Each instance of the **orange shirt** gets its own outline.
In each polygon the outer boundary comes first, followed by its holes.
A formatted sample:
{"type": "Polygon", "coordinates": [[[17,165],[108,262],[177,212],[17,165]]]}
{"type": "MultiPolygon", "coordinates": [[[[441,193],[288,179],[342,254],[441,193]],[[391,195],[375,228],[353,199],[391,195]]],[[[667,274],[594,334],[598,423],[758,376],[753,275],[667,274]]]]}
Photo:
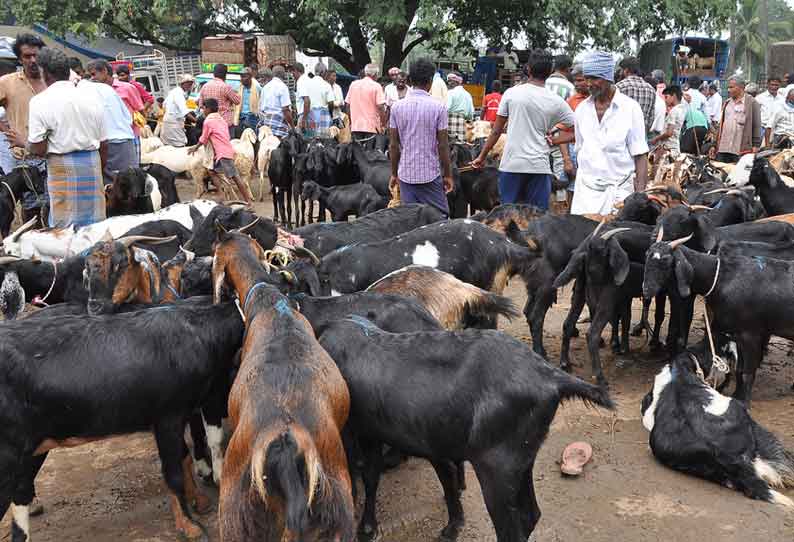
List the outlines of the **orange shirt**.
{"type": "Polygon", "coordinates": [[[483,98],[482,106],[485,111],[484,120],[491,122],[495,122],[499,105],[502,98],[502,93],[494,92],[487,95],[483,98]]]}
{"type": "Polygon", "coordinates": [[[581,94],[577,92],[568,99],[567,102],[571,109],[575,111],[579,104],[585,100],[589,97],[589,95],[581,94]]]}

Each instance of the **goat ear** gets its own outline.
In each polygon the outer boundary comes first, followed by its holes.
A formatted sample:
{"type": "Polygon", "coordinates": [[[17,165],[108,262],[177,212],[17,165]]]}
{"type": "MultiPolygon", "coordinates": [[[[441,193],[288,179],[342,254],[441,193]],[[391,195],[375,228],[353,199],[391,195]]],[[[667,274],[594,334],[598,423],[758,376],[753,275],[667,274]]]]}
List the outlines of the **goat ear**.
{"type": "Polygon", "coordinates": [[[691,294],[691,285],[694,274],[693,268],[686,258],[681,250],[673,251],[675,262],[675,274],[679,292],[682,298],[688,298],[691,294]]]}
{"type": "Polygon", "coordinates": [[[630,261],[625,251],[620,245],[616,239],[613,238],[609,240],[608,245],[609,263],[612,270],[614,283],[618,286],[622,285],[625,281],[630,270],[630,261]]]}
{"type": "Polygon", "coordinates": [[[698,213],[696,217],[697,228],[696,229],[695,235],[702,247],[707,251],[711,251],[716,246],[717,242],[714,226],[704,213],[698,213]]]}
{"type": "Polygon", "coordinates": [[[202,215],[194,205],[189,205],[189,212],[190,216],[193,225],[192,229],[194,232],[197,228],[203,221],[205,217],[202,215]]]}
{"type": "Polygon", "coordinates": [[[508,239],[513,242],[520,245],[526,245],[525,241],[522,236],[519,228],[515,221],[511,220],[510,221],[505,231],[505,234],[508,239]]]}
{"type": "Polygon", "coordinates": [[[570,260],[562,272],[558,275],[553,284],[553,288],[559,288],[567,284],[574,279],[583,271],[586,255],[586,250],[576,250],[570,260]]]}

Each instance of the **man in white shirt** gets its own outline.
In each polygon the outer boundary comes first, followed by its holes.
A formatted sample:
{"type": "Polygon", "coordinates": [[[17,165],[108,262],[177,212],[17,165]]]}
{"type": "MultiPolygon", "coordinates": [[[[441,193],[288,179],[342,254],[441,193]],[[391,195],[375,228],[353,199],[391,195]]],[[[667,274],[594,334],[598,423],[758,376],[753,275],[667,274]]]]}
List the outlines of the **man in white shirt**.
{"type": "Polygon", "coordinates": [[[262,124],[269,127],[273,135],[279,138],[286,136],[293,123],[289,90],[284,82],[286,72],[283,66],[277,65],[272,68],[273,77],[262,89],[260,96],[260,113],[262,124]]]}
{"type": "Polygon", "coordinates": [[[575,191],[571,209],[571,214],[608,215],[613,212],[617,203],[622,201],[633,192],[644,190],[647,180],[648,164],[647,160],[648,148],[646,137],[644,116],[638,102],[619,92],[614,83],[614,59],[610,53],[597,51],[587,56],[583,63],[583,71],[590,89],[590,97],[579,105],[575,112],[575,136],[578,166],[575,191]]]}
{"type": "Polygon", "coordinates": [[[192,88],[194,83],[194,79],[190,74],[185,74],[181,76],[179,85],[170,91],[165,100],[163,106],[165,110],[160,138],[164,145],[168,145],[176,147],[183,147],[187,144],[187,140],[184,126],[186,117],[195,116],[188,108],[186,102],[186,97],[192,88]]]}
{"type": "Polygon", "coordinates": [[[650,141],[650,145],[655,145],[660,144],[663,148],[667,149],[672,156],[677,156],[680,152],[680,141],[681,131],[685,118],[687,110],[685,106],[681,104],[682,94],[680,87],[676,86],[668,86],[663,92],[665,104],[670,109],[666,116],[662,132],[650,141]]]}
{"type": "Polygon", "coordinates": [[[765,130],[768,126],[771,120],[772,115],[779,104],[784,102],[785,98],[784,94],[780,92],[781,81],[779,77],[775,75],[771,75],[767,80],[767,88],[764,92],[759,94],[755,99],[760,104],[761,118],[761,123],[765,130]]]}
{"type": "Polygon", "coordinates": [[[297,114],[301,115],[303,111],[303,101],[300,96],[305,94],[305,85],[310,78],[305,72],[305,68],[303,64],[297,61],[292,68],[292,74],[295,81],[295,105],[297,114]]]}
{"type": "Polygon", "coordinates": [[[687,82],[689,87],[687,91],[684,94],[685,103],[689,103],[689,106],[707,115],[706,106],[706,97],[701,93],[699,89],[702,84],[700,77],[694,75],[689,77],[687,82]]]}
{"type": "Polygon", "coordinates": [[[314,74],[299,90],[297,96],[302,101],[303,109],[299,117],[298,126],[306,137],[328,137],[331,124],[331,114],[333,107],[334,97],[333,90],[324,78],[327,69],[323,63],[319,62],[315,67],[314,74]]]}
{"type": "Polygon", "coordinates": [[[326,80],[332,88],[334,95],[332,121],[336,121],[341,118],[342,110],[345,104],[342,89],[336,82],[337,75],[334,70],[327,70],[325,78],[326,80]]]}
{"type": "Polygon", "coordinates": [[[719,122],[722,112],[722,97],[716,83],[710,83],[708,89],[708,94],[707,105],[706,103],[708,117],[711,123],[715,124],[719,122]]]}
{"type": "Polygon", "coordinates": [[[384,88],[384,94],[385,92],[387,107],[398,100],[396,82],[397,84],[397,78],[401,70],[397,67],[393,67],[388,70],[388,75],[391,82],[384,88]]]}
{"type": "Polygon", "coordinates": [[[106,137],[105,126],[104,105],[95,92],[86,92],[85,87],[69,82],[70,70],[68,58],[61,51],[45,47],[39,52],[38,61],[48,88],[31,99],[30,103],[28,140],[26,150],[33,155],[46,156],[48,173],[47,183],[50,196],[49,224],[53,227],[64,227],[70,225],[81,227],[106,218],[100,151],[104,154],[106,137]]]}

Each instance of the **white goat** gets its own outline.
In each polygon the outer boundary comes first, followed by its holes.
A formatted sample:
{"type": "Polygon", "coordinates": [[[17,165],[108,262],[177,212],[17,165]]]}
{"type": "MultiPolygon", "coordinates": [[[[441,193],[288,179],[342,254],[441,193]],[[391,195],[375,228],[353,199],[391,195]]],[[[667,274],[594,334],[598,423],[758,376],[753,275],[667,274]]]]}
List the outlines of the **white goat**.
{"type": "Polygon", "coordinates": [[[259,130],[258,138],[260,144],[257,157],[257,166],[259,170],[259,200],[264,202],[265,184],[265,178],[268,177],[268,170],[270,158],[272,151],[278,147],[280,143],[279,139],[273,135],[271,129],[267,126],[262,126],[259,130]]]}
{"type": "Polygon", "coordinates": [[[235,167],[242,181],[248,186],[250,190],[254,167],[255,149],[255,145],[257,138],[255,132],[250,128],[246,128],[242,133],[240,139],[232,139],[231,143],[235,153],[234,160],[235,167]]]}
{"type": "Polygon", "coordinates": [[[140,138],[140,145],[141,159],[144,155],[148,155],[157,149],[164,146],[162,142],[159,137],[149,137],[145,138],[140,138]]]}
{"type": "Polygon", "coordinates": [[[172,205],[154,213],[113,217],[97,223],[77,229],[72,227],[35,231],[28,231],[36,225],[33,219],[3,240],[3,248],[6,254],[26,258],[36,257],[45,261],[59,260],[81,252],[94,245],[108,233],[115,239],[120,237],[132,228],[144,223],[161,220],[175,220],[192,231],[194,225],[191,213],[191,206],[204,218],[217,203],[207,200],[195,200],[189,203],[180,203],[172,205]]]}

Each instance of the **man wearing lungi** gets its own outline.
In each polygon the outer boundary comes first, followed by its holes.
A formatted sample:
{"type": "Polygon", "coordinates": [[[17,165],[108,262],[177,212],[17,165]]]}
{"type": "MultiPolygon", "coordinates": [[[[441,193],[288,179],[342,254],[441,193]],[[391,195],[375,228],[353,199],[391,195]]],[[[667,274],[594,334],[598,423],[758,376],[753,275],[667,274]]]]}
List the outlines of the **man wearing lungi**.
{"type": "Polygon", "coordinates": [[[269,127],[273,135],[279,138],[286,136],[293,123],[289,90],[284,81],[286,74],[285,67],[276,64],[272,69],[273,77],[262,89],[260,99],[260,115],[262,124],[269,127]]]}
{"type": "Polygon", "coordinates": [[[315,67],[314,76],[308,79],[298,91],[297,97],[302,100],[303,107],[297,124],[305,137],[329,137],[329,130],[331,125],[334,96],[333,89],[324,77],[327,70],[324,64],[320,62],[315,67]]]}
{"type": "Polygon", "coordinates": [[[450,139],[457,139],[461,142],[466,141],[466,122],[473,120],[474,116],[473,98],[466,89],[462,86],[463,80],[461,76],[451,71],[447,77],[449,89],[447,96],[448,122],[449,127],[448,130],[450,139]]]}
{"type": "Polygon", "coordinates": [[[178,147],[184,147],[187,143],[187,139],[185,129],[185,119],[188,117],[195,121],[195,114],[188,109],[186,101],[186,97],[194,85],[194,77],[188,74],[182,74],[179,85],[171,90],[168,94],[163,105],[165,112],[160,137],[163,144],[178,147]]]}
{"type": "Polygon", "coordinates": [[[87,92],[83,86],[76,86],[69,81],[70,73],[69,60],[62,51],[45,47],[41,49],[37,60],[48,88],[31,98],[30,103],[27,151],[33,155],[46,156],[48,172],[47,183],[50,196],[49,224],[53,227],[85,226],[106,218],[100,154],[105,155],[106,147],[104,105],[95,92],[87,92]]]}

